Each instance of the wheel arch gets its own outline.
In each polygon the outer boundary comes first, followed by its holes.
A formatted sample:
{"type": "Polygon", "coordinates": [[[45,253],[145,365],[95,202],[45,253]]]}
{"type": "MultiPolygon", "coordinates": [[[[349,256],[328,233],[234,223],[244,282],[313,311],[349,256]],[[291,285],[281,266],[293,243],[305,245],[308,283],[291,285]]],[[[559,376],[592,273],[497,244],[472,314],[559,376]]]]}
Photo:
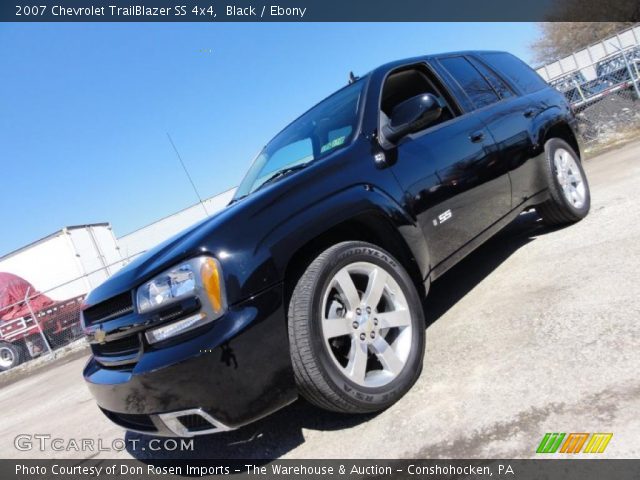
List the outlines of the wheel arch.
{"type": "Polygon", "coordinates": [[[349,241],[364,241],[375,245],[389,252],[405,269],[413,281],[420,296],[426,296],[427,290],[422,271],[407,242],[396,226],[381,212],[371,210],[354,216],[339,223],[326,230],[298,248],[290,258],[286,266],[284,277],[285,287],[285,299],[287,306],[297,282],[308,266],[321,252],[338,243],[349,241]]]}
{"type": "Polygon", "coordinates": [[[569,123],[563,120],[560,120],[551,125],[547,128],[545,130],[541,136],[542,144],[543,145],[549,140],[553,138],[558,138],[563,140],[569,144],[578,156],[579,159],[582,160],[582,156],[579,139],[574,130],[569,123]]]}

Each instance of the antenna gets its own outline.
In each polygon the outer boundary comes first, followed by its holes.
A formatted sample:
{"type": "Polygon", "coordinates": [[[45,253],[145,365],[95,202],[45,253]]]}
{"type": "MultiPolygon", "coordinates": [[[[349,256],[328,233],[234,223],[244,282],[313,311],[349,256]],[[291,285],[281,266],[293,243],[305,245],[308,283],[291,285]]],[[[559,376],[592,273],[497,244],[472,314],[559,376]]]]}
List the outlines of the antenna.
{"type": "Polygon", "coordinates": [[[355,82],[359,77],[355,76],[353,72],[351,70],[349,73],[349,82],[347,83],[351,84],[355,82]]]}
{"type": "Polygon", "coordinates": [[[210,216],[203,201],[185,165],[169,133],[167,132],[167,136],[171,144],[188,179],[205,213],[207,217],[210,216]]]}

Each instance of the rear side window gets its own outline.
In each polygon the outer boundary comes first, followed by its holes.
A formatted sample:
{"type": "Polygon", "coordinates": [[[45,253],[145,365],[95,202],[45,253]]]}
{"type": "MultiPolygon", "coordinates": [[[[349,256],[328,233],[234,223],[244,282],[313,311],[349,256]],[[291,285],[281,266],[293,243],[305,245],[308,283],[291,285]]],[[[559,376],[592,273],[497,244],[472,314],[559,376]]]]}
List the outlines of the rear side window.
{"type": "Polygon", "coordinates": [[[499,96],[502,99],[513,97],[514,95],[512,91],[508,85],[499,77],[492,71],[483,64],[483,63],[472,57],[469,57],[469,60],[474,66],[488,81],[499,96]]]}
{"type": "Polygon", "coordinates": [[[482,58],[494,69],[499,72],[521,90],[525,94],[536,92],[548,86],[546,82],[530,67],[517,57],[508,53],[498,52],[494,53],[488,53],[482,54],[482,58]]]}
{"type": "Polygon", "coordinates": [[[472,102],[476,109],[498,102],[499,98],[491,86],[475,67],[465,58],[460,56],[450,57],[440,58],[439,60],[442,65],[458,83],[465,92],[472,102]]]}

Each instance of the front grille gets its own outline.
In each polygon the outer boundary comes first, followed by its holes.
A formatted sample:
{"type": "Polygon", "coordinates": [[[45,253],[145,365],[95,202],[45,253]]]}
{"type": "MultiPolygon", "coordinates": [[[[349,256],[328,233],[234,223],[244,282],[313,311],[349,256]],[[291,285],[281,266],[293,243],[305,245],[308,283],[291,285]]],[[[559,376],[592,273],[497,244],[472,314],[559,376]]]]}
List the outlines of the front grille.
{"type": "Polygon", "coordinates": [[[133,306],[132,297],[130,292],[126,292],[100,303],[86,309],[83,313],[86,327],[88,326],[122,316],[129,313],[133,312],[133,306]]]}
{"type": "Polygon", "coordinates": [[[140,334],[135,334],[116,340],[114,340],[99,344],[95,343],[91,344],[92,353],[97,362],[107,367],[126,367],[136,363],[141,353],[142,343],[141,344],[140,334]]]}
{"type": "Polygon", "coordinates": [[[141,345],[138,333],[130,336],[100,344],[93,344],[91,345],[94,355],[103,357],[106,356],[121,356],[135,354],[139,351],[141,345]]]}
{"type": "Polygon", "coordinates": [[[152,421],[150,415],[140,414],[126,414],[109,411],[101,408],[104,414],[113,422],[120,426],[128,429],[149,432],[154,432],[158,430],[152,421]]]}
{"type": "Polygon", "coordinates": [[[200,415],[194,414],[189,414],[187,415],[179,416],[178,420],[187,430],[192,432],[196,431],[207,430],[217,428],[200,415]]]}

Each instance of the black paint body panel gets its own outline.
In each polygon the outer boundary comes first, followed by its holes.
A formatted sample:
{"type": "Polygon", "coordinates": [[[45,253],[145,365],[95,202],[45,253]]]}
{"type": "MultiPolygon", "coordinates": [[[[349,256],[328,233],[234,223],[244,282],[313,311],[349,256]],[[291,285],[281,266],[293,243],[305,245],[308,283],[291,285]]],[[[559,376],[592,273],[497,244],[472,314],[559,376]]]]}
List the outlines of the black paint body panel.
{"type": "Polygon", "coordinates": [[[229,427],[237,427],[255,420],[294,401],[297,397],[288,350],[288,340],[282,333],[284,321],[282,298],[282,285],[280,284],[233,308],[220,320],[208,325],[187,340],[162,348],[147,351],[131,369],[104,368],[92,358],[84,369],[84,376],[90,390],[101,408],[113,412],[131,414],[153,414],[200,407],[229,427]]]}

